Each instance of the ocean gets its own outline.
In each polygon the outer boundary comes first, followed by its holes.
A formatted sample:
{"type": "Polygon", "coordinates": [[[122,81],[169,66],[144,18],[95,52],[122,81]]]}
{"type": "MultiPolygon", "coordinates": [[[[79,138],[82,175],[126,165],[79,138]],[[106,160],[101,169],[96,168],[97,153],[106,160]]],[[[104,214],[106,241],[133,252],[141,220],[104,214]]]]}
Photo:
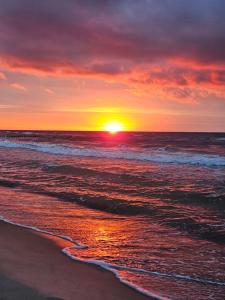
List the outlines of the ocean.
{"type": "Polygon", "coordinates": [[[23,131],[0,131],[0,218],[25,226],[29,226],[73,241],[75,246],[63,251],[72,258],[99,265],[114,272],[120,280],[150,295],[154,295],[159,299],[194,300],[207,299],[225,299],[225,133],[157,133],[123,132],[112,134],[104,132],[23,131]]]}

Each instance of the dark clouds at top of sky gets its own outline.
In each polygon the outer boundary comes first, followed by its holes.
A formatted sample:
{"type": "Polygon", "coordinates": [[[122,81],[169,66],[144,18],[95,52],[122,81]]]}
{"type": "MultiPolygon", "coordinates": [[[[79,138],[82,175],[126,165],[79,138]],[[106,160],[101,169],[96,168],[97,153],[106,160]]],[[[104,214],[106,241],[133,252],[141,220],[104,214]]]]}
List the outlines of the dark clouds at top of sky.
{"type": "Polygon", "coordinates": [[[194,83],[223,85],[225,80],[225,0],[219,0],[115,0],[44,0],[40,1],[22,0],[0,0],[0,58],[2,63],[9,68],[20,70],[40,71],[54,73],[105,76],[121,76],[121,80],[135,81],[147,84],[153,83],[162,84],[188,85],[194,83]]]}

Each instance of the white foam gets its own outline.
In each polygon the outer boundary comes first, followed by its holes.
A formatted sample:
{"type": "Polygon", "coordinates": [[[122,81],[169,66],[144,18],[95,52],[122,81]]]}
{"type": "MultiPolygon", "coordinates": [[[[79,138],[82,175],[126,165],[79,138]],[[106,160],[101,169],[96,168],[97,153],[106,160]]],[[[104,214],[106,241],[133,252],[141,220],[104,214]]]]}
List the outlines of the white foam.
{"type": "Polygon", "coordinates": [[[74,244],[73,248],[80,249],[87,249],[88,247],[87,245],[83,245],[75,241],[71,238],[67,236],[59,235],[57,235],[53,233],[43,230],[39,229],[39,228],[28,225],[25,225],[18,223],[13,222],[6,218],[0,215],[0,220],[1,220],[10,224],[25,228],[33,230],[41,233],[60,238],[64,240],[72,242],[74,244]]]}
{"type": "Polygon", "coordinates": [[[197,277],[193,277],[189,275],[184,275],[173,273],[164,273],[156,271],[150,271],[142,269],[128,267],[111,264],[107,263],[103,261],[91,260],[86,260],[79,258],[75,257],[70,251],[76,249],[86,249],[89,247],[81,244],[75,241],[67,236],[63,236],[54,234],[50,232],[44,230],[40,230],[39,228],[27,225],[25,225],[13,222],[7,219],[0,215],[0,219],[8,223],[21,227],[30,229],[35,231],[67,240],[73,243],[75,245],[62,249],[62,252],[73,260],[83,262],[88,264],[97,265],[104,269],[105,269],[113,273],[117,277],[119,281],[143,294],[156,299],[161,300],[169,300],[168,297],[161,296],[154,293],[148,291],[128,281],[121,277],[118,271],[120,270],[124,270],[137,273],[144,273],[149,275],[163,277],[172,278],[180,280],[190,281],[221,286],[225,286],[225,282],[217,280],[203,278],[197,277]]]}
{"type": "MultiPolygon", "coordinates": [[[[115,269],[111,268],[114,266],[101,261],[88,260],[80,259],[71,254],[70,251],[74,249],[86,249],[89,247],[88,246],[80,244],[81,243],[75,241],[69,237],[65,236],[57,235],[47,231],[43,230],[40,229],[36,227],[13,222],[6,218],[0,215],[0,220],[16,226],[33,230],[41,233],[60,238],[67,240],[73,243],[74,244],[73,246],[62,249],[62,252],[73,260],[83,262],[89,264],[97,265],[104,269],[105,269],[113,273],[119,280],[119,281],[128,286],[147,296],[152,297],[159,300],[169,300],[169,298],[167,298],[157,295],[146,290],[123,279],[118,273],[115,267],[115,269]]],[[[117,268],[121,268],[123,267],[117,266],[117,268]]]]}
{"type": "Polygon", "coordinates": [[[79,156],[90,157],[131,160],[148,161],[157,163],[178,164],[200,165],[210,167],[216,166],[219,167],[225,167],[225,156],[219,155],[201,154],[195,153],[168,151],[164,149],[156,149],[143,151],[139,151],[131,150],[127,148],[108,149],[92,148],[81,148],[56,144],[28,142],[15,142],[8,140],[0,140],[0,147],[13,148],[17,148],[28,149],[41,152],[55,154],[60,155],[79,156]]]}

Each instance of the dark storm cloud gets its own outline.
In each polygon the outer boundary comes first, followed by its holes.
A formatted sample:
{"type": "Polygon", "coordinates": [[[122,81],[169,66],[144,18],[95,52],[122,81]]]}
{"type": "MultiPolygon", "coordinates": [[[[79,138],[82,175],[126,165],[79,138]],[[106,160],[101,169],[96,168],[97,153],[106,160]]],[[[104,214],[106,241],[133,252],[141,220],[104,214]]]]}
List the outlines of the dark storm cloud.
{"type": "Polygon", "coordinates": [[[201,84],[224,84],[225,80],[225,0],[144,0],[140,1],[132,0],[45,0],[41,1],[21,0],[0,0],[0,56],[1,62],[11,68],[34,71],[41,71],[50,73],[90,75],[97,76],[118,76],[127,80],[145,82],[149,84],[153,82],[170,84],[185,85],[192,83],[201,84]],[[160,65],[159,71],[151,68],[156,65],[160,65]],[[135,76],[133,70],[138,70],[135,76]]]}

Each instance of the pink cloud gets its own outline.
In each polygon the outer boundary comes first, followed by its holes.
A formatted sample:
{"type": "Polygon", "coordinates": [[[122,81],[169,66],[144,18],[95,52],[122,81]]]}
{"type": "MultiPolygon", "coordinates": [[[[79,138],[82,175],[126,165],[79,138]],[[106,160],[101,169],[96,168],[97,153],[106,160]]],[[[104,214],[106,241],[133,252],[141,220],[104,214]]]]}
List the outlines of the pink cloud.
{"type": "Polygon", "coordinates": [[[24,86],[18,83],[11,83],[10,86],[15,89],[22,91],[25,91],[23,92],[27,91],[27,88],[24,86]]]}
{"type": "Polygon", "coordinates": [[[0,82],[7,79],[6,78],[6,77],[4,73],[0,72],[0,82]]]}
{"type": "Polygon", "coordinates": [[[54,91],[52,89],[47,88],[46,87],[45,92],[49,94],[54,94],[54,91]]]}
{"type": "MultiPolygon", "coordinates": [[[[4,0],[0,0],[0,4],[3,8],[0,20],[1,31],[0,40],[0,59],[5,68],[37,75],[66,76],[84,76],[116,81],[126,84],[129,88],[148,92],[153,89],[170,91],[173,97],[186,99],[200,94],[201,90],[217,89],[222,90],[225,84],[225,21],[224,17],[225,9],[225,4],[218,0],[211,1],[207,0],[199,0],[197,5],[195,0],[183,1],[181,10],[180,0],[166,1],[127,1],[123,0],[107,1],[96,0],[92,1],[68,1],[50,0],[39,2],[35,7],[31,5],[29,0],[13,0],[7,4],[4,0]],[[193,93],[194,88],[200,92],[193,93]]],[[[24,90],[27,88],[21,87],[13,87],[24,90]]]]}

